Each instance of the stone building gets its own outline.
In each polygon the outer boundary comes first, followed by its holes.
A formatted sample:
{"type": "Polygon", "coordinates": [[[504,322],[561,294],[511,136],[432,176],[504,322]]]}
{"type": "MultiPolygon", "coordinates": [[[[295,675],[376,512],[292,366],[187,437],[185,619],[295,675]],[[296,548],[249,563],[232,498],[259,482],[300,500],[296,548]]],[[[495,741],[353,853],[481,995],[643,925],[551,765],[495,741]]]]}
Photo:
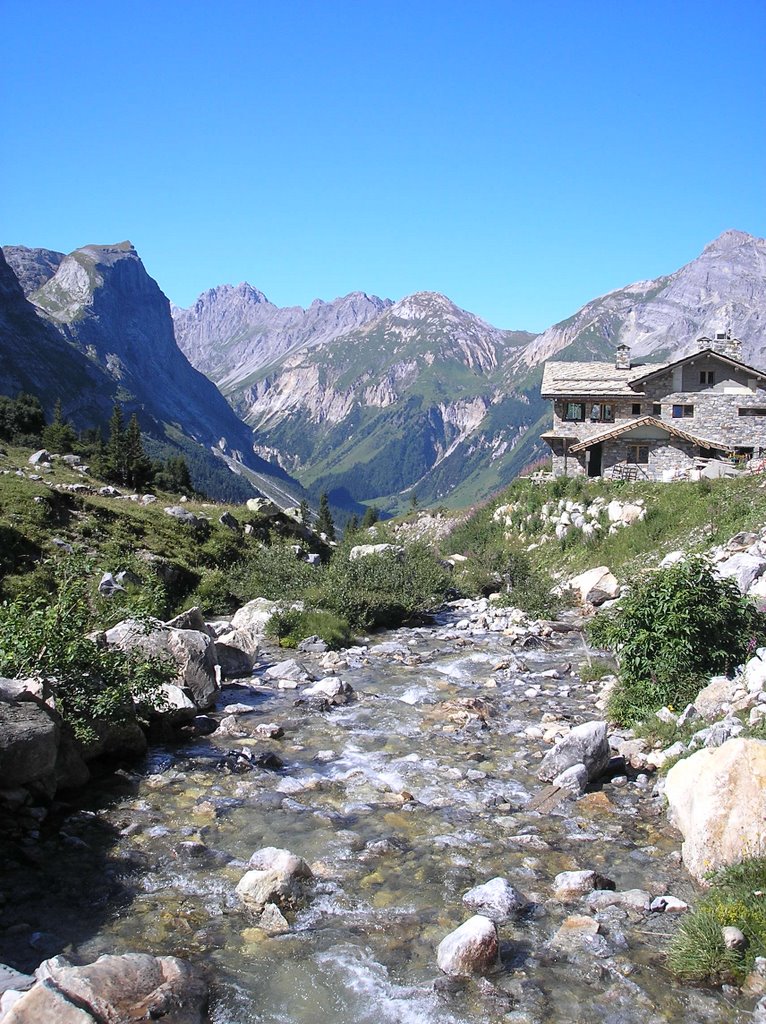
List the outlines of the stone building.
{"type": "Polygon", "coordinates": [[[545,364],[541,394],[553,401],[553,428],[542,435],[553,452],[553,475],[631,475],[654,480],[669,480],[688,472],[700,458],[759,457],[766,454],[766,372],[740,362],[740,343],[727,332],[700,339],[698,351],[669,363],[633,365],[627,345],[618,346],[614,363],[549,361],[545,364]]]}

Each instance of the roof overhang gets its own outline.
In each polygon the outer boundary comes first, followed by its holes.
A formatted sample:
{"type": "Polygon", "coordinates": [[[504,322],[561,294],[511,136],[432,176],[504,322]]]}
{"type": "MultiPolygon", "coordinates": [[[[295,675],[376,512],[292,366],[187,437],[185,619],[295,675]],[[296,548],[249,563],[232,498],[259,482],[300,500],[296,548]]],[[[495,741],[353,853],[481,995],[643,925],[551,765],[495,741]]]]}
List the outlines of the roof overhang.
{"type": "Polygon", "coordinates": [[[711,348],[707,348],[689,354],[672,362],[660,366],[641,376],[632,377],[632,384],[639,386],[681,365],[692,362],[701,358],[713,358],[735,369],[746,372],[750,377],[761,380],[766,382],[766,371],[760,370],[731,357],[725,355],[711,348]]]}
{"type": "Polygon", "coordinates": [[[670,423],[665,422],[649,415],[606,431],[603,431],[584,439],[571,447],[570,452],[576,453],[602,442],[620,437],[628,437],[632,434],[638,432],[641,441],[659,440],[660,438],[642,435],[645,428],[652,428],[667,437],[675,437],[700,447],[723,451],[732,451],[732,447],[725,443],[700,437],[683,430],[670,423]]]}

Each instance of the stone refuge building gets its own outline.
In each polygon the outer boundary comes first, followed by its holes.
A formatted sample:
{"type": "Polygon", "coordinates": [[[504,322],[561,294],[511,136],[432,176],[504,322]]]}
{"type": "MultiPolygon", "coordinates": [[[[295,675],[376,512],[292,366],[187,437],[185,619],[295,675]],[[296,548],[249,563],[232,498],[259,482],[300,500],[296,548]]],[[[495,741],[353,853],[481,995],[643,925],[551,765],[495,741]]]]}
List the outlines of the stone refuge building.
{"type": "Polygon", "coordinates": [[[698,351],[669,363],[632,365],[627,345],[617,346],[615,363],[550,361],[545,364],[541,394],[553,401],[553,428],[542,435],[553,452],[553,475],[625,476],[667,481],[688,474],[700,458],[759,457],[766,455],[766,373],[740,361],[740,343],[728,332],[717,334],[715,340],[700,338],[698,351]]]}

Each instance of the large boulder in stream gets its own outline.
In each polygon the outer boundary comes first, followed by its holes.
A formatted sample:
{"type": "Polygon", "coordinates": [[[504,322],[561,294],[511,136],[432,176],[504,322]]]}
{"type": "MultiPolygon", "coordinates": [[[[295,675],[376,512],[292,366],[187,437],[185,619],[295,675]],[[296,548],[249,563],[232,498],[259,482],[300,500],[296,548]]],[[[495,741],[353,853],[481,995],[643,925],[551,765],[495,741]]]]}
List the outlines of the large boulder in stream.
{"type": "Polygon", "coordinates": [[[214,642],[208,634],[199,630],[174,628],[154,619],[143,621],[128,619],[119,623],[104,634],[106,642],[127,652],[135,651],[147,656],[167,657],[174,662],[178,673],[173,682],[178,686],[188,690],[197,707],[204,709],[212,706],[219,686],[214,642]]]}
{"type": "Polygon", "coordinates": [[[164,1024],[201,1024],[205,1021],[208,995],[206,983],[190,963],[175,957],[132,953],[121,955],[104,955],[92,964],[80,967],[71,966],[62,956],[45,961],[37,971],[38,982],[15,1001],[3,1019],[3,1024],[118,1024],[146,1020],[162,1020],[164,1024]]]}
{"type": "Polygon", "coordinates": [[[732,738],[718,747],[705,748],[675,764],[668,773],[665,788],[670,820],[683,834],[682,857],[689,872],[700,882],[705,882],[707,873],[750,857],[764,856],[766,852],[766,742],[754,739],[732,738]]]}
{"type": "Polygon", "coordinates": [[[493,921],[482,915],[474,915],[443,939],[437,948],[437,962],[440,969],[446,974],[454,976],[463,976],[487,973],[496,965],[499,953],[499,945],[497,927],[493,921]]]}
{"type": "Polygon", "coordinates": [[[544,781],[551,782],[570,769],[582,764],[587,772],[587,780],[593,780],[603,774],[609,764],[611,753],[607,735],[607,723],[595,721],[581,724],[572,729],[545,755],[538,773],[538,778],[544,781]]]}
{"type": "Polygon", "coordinates": [[[263,911],[267,904],[273,904],[282,909],[295,909],[305,898],[308,884],[313,880],[313,874],[306,861],[287,850],[270,847],[256,851],[252,856],[248,865],[250,869],[242,878],[236,887],[236,892],[248,908],[259,912],[263,911]]]}

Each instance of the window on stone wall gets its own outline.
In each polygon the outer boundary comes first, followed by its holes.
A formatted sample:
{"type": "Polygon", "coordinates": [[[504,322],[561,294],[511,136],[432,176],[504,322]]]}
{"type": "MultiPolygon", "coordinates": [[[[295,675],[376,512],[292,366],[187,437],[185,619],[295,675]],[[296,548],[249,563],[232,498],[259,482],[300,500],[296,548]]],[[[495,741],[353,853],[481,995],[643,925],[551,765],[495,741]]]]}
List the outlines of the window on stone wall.
{"type": "Polygon", "coordinates": [[[661,416],[662,410],[661,403],[652,403],[652,416],[661,416]]]}
{"type": "Polygon", "coordinates": [[[760,417],[766,416],[766,408],[758,407],[740,407],[738,411],[739,416],[760,417]]]}
{"type": "Polygon", "coordinates": [[[564,418],[565,421],[584,421],[585,417],[585,407],[584,403],[572,402],[565,403],[564,418]]]}
{"type": "Polygon", "coordinates": [[[628,463],[639,465],[647,465],[649,461],[649,446],[645,445],[630,445],[628,449],[628,463]]]}
{"type": "Polygon", "coordinates": [[[694,416],[694,405],[673,405],[672,410],[672,418],[690,418],[694,416]]]}
{"type": "Polygon", "coordinates": [[[632,415],[637,416],[641,414],[641,403],[632,403],[632,415]]]}
{"type": "Polygon", "coordinates": [[[590,406],[590,420],[594,422],[605,422],[609,423],[614,422],[614,406],[609,403],[595,403],[590,406]]]}
{"type": "Polygon", "coordinates": [[[715,384],[715,371],[711,370],[705,371],[700,371],[700,384],[709,386],[715,384]]]}

